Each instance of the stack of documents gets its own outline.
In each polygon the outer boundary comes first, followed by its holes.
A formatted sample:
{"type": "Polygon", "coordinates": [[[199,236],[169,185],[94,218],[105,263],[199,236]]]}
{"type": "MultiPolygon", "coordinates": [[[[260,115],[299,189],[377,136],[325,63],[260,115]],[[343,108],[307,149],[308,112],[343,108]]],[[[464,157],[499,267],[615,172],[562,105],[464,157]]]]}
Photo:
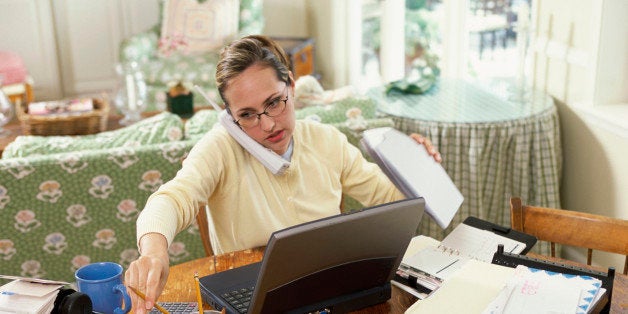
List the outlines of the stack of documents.
{"type": "Polygon", "coordinates": [[[528,313],[568,313],[581,314],[590,313],[606,291],[601,286],[600,280],[587,276],[568,275],[530,268],[520,265],[516,268],[512,268],[483,262],[478,260],[469,260],[456,272],[442,283],[441,287],[425,298],[416,302],[405,312],[406,314],[443,313],[523,314],[528,313]]]}
{"type": "Polygon", "coordinates": [[[600,280],[589,276],[577,276],[530,268],[520,264],[516,269],[514,274],[508,281],[497,297],[491,302],[484,312],[486,314],[517,313],[539,313],[543,312],[558,313],[576,313],[581,314],[590,313],[605,291],[600,280]]]}
{"type": "Polygon", "coordinates": [[[424,300],[420,300],[407,309],[406,314],[430,314],[434,313],[445,314],[450,313],[454,314],[465,313],[482,313],[489,303],[498,295],[502,288],[508,280],[514,273],[515,269],[507,267],[483,262],[476,260],[469,260],[452,276],[443,282],[442,286],[424,300]]]}
{"type": "Polygon", "coordinates": [[[69,283],[62,282],[20,277],[6,276],[1,276],[1,278],[10,279],[14,280],[0,287],[0,313],[50,313],[53,309],[55,300],[60,288],[69,283]]]}

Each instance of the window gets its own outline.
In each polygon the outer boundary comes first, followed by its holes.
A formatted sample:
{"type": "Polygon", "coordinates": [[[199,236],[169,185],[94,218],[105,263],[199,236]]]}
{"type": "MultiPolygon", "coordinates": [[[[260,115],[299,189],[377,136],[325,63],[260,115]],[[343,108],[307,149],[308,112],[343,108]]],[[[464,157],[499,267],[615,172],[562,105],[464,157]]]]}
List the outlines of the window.
{"type": "Polygon", "coordinates": [[[372,86],[411,75],[414,68],[427,66],[447,77],[483,78],[500,77],[520,78],[524,75],[527,52],[527,35],[530,23],[529,8],[531,0],[361,0],[361,18],[362,44],[360,50],[361,64],[360,83],[372,86]]]}

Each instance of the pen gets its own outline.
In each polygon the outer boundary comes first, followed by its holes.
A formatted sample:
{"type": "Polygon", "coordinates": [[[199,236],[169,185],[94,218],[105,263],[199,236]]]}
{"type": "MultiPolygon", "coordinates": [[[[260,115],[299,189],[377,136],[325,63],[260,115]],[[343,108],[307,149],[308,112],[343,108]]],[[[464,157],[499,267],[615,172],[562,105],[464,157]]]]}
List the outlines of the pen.
{"type": "Polygon", "coordinates": [[[459,261],[459,259],[458,259],[454,261],[449,264],[436,272],[437,274],[443,271],[453,265],[459,261]]]}
{"type": "MultiPolygon", "coordinates": [[[[131,286],[128,286],[129,290],[130,289],[143,300],[146,300],[146,298],[144,294],[137,289],[131,286]]],[[[162,313],[166,314],[170,314],[169,313],[166,309],[159,305],[160,304],[155,303],[154,306],[156,308],[162,313]]]]}
{"type": "Polygon", "coordinates": [[[517,243],[510,251],[510,253],[514,253],[512,252],[515,251],[515,248],[516,250],[519,245],[517,243]]]}
{"type": "Polygon", "coordinates": [[[201,295],[199,278],[198,277],[198,272],[195,272],[194,276],[196,288],[198,305],[199,313],[199,314],[203,314],[204,312],[203,307],[203,303],[201,295]]]}

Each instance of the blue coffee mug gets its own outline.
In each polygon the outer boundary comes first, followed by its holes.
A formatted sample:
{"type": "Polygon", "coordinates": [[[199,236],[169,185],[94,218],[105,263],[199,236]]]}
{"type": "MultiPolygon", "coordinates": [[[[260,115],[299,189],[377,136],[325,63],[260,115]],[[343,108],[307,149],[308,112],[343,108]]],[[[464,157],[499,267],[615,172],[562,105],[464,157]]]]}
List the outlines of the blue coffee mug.
{"type": "Polygon", "coordinates": [[[92,302],[94,312],[121,314],[128,313],[132,306],[130,298],[122,279],[123,271],[123,267],[117,263],[109,262],[100,262],[86,265],[78,269],[75,274],[79,291],[88,295],[92,302]],[[123,298],[125,307],[121,309],[123,298]]]}

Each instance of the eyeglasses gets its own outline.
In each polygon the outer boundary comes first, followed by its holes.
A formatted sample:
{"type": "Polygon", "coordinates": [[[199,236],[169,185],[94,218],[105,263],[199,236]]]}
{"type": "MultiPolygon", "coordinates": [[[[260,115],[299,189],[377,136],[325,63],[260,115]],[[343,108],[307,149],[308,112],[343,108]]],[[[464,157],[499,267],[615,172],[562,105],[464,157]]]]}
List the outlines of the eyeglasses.
{"type": "MultiPolygon", "coordinates": [[[[238,125],[244,128],[249,128],[256,127],[260,122],[262,114],[270,117],[274,117],[278,116],[283,113],[287,105],[287,101],[289,100],[289,92],[284,99],[278,97],[268,102],[264,108],[264,111],[260,113],[249,111],[244,111],[238,114],[239,119],[235,121],[238,125]]],[[[286,86],[285,91],[288,86],[286,86]]]]}

